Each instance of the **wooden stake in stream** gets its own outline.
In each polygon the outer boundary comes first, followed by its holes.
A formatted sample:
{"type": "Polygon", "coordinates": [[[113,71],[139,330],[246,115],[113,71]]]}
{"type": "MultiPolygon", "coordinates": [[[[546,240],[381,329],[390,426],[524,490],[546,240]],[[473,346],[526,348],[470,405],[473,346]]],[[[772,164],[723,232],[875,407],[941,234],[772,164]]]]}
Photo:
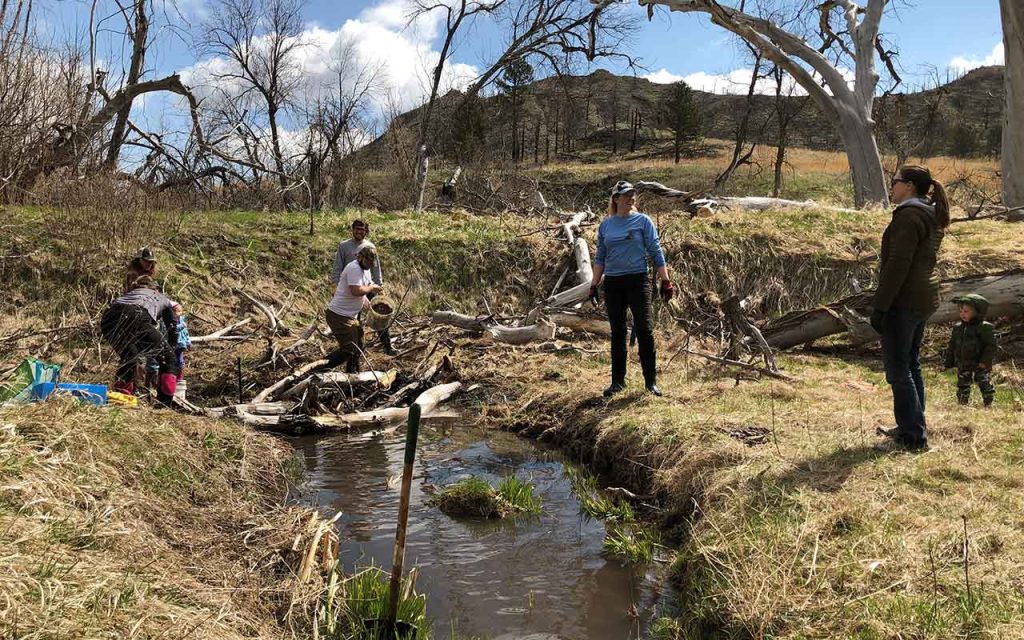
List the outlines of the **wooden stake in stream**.
{"type": "Polygon", "coordinates": [[[420,404],[413,403],[409,409],[404,462],[401,490],[398,522],[397,524],[389,598],[385,621],[385,629],[389,638],[397,637],[396,622],[401,586],[404,560],[411,485],[421,411],[420,404]]]}

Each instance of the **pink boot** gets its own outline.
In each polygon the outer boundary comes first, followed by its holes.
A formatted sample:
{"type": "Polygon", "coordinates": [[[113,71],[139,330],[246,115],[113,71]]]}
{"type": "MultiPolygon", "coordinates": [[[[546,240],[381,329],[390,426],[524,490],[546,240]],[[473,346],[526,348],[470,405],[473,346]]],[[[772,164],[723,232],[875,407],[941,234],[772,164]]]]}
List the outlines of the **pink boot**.
{"type": "Polygon", "coordinates": [[[164,405],[171,406],[177,385],[177,378],[175,374],[169,373],[160,373],[157,385],[157,400],[164,405]]]}

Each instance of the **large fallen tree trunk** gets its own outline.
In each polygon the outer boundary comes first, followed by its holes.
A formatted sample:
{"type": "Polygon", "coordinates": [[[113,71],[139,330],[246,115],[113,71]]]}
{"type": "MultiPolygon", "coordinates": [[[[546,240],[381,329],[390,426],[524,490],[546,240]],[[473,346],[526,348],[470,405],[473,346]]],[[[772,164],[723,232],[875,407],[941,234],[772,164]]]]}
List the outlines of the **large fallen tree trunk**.
{"type": "MultiPolygon", "coordinates": [[[[850,310],[864,316],[870,315],[873,292],[864,292],[816,309],[789,314],[767,325],[762,332],[769,345],[773,348],[782,350],[846,331],[850,328],[850,310]]],[[[941,323],[952,322],[958,318],[958,309],[952,302],[953,298],[970,293],[980,294],[990,302],[989,317],[1012,317],[1024,315],[1024,270],[1015,270],[1004,274],[973,276],[941,282],[939,309],[929,318],[929,323],[941,323]]]]}
{"type": "Polygon", "coordinates": [[[518,327],[509,327],[494,323],[491,316],[470,316],[449,311],[437,311],[432,314],[431,321],[435,324],[449,325],[468,330],[481,332],[490,340],[507,344],[520,345],[539,340],[549,340],[553,338],[555,329],[554,325],[542,319],[526,326],[518,327]]]}
{"type": "Polygon", "coordinates": [[[549,314],[549,318],[557,327],[564,327],[577,332],[584,332],[604,336],[610,336],[611,332],[610,325],[607,319],[565,312],[558,312],[549,314]]]}
{"type": "Polygon", "coordinates": [[[797,201],[766,197],[722,197],[716,199],[719,204],[729,207],[758,211],[764,211],[774,209],[800,209],[823,210],[845,213],[863,213],[859,210],[837,207],[830,205],[818,203],[811,200],[797,201]]]}

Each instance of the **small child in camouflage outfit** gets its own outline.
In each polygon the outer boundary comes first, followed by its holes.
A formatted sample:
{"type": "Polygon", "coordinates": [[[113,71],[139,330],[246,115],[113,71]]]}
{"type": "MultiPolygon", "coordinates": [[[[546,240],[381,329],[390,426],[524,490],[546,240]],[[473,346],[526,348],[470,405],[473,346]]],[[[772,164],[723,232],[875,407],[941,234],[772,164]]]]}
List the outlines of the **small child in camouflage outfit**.
{"type": "Polygon", "coordinates": [[[957,399],[960,405],[968,405],[972,383],[976,383],[981,391],[984,405],[989,407],[994,400],[995,389],[991,381],[992,366],[997,347],[994,326],[984,320],[990,304],[985,298],[975,293],[954,298],[953,302],[959,305],[961,321],[953,329],[946,355],[945,368],[956,367],[958,373],[957,384],[957,399]]]}

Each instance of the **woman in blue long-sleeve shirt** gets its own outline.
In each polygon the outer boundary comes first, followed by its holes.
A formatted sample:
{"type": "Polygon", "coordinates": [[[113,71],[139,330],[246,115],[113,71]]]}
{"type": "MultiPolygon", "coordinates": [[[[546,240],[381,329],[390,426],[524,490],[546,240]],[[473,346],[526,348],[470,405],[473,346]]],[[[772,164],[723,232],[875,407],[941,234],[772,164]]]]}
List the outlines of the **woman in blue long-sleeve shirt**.
{"type": "Polygon", "coordinates": [[[660,292],[663,300],[669,301],[674,293],[655,225],[649,217],[635,210],[636,192],[632,184],[620,180],[612,190],[608,215],[599,225],[596,256],[590,294],[595,301],[603,278],[606,304],[611,330],[612,381],[603,394],[609,397],[625,388],[627,353],[626,310],[632,310],[634,328],[639,346],[639,353],[646,389],[654,395],[662,395],[656,383],[656,354],[651,313],[651,291],[648,260],[653,263],[661,281],[660,292]]]}

